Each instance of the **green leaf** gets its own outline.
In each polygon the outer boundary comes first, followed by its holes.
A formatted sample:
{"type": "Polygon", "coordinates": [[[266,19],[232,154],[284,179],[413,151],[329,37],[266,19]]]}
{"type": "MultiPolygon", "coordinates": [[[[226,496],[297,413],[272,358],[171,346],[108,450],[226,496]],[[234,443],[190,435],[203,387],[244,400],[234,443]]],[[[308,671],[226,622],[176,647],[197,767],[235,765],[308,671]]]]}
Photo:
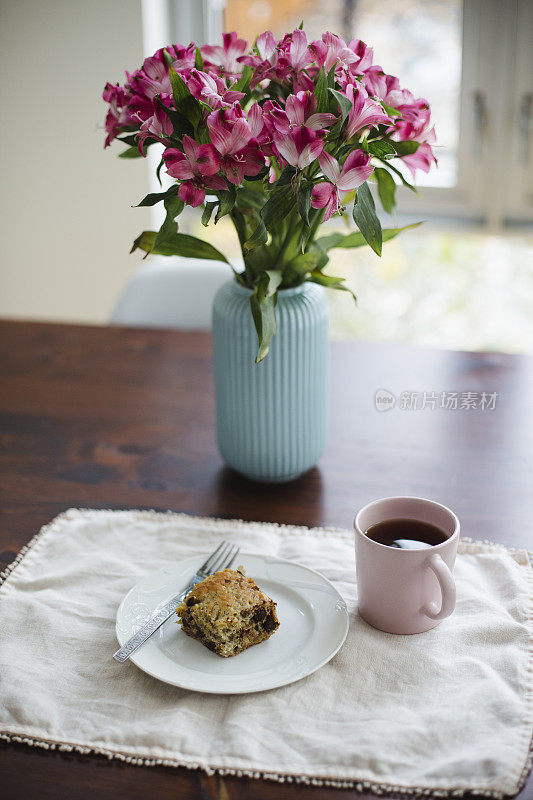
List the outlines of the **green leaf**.
{"type": "Polygon", "coordinates": [[[392,143],[398,155],[401,156],[411,155],[415,153],[418,149],[420,143],[413,141],[398,141],[400,142],[393,141],[392,143]]]}
{"type": "Polygon", "coordinates": [[[210,133],[208,127],[205,125],[199,125],[196,131],[195,140],[200,144],[209,144],[211,140],[210,137],[210,133]]]}
{"type": "Polygon", "coordinates": [[[211,218],[213,212],[216,206],[218,201],[214,201],[210,202],[207,202],[205,206],[204,210],[202,214],[201,221],[204,226],[207,227],[211,218]]]}
{"type": "Polygon", "coordinates": [[[254,278],[258,278],[260,274],[271,267],[271,257],[266,247],[259,247],[250,252],[246,253],[245,264],[246,262],[246,268],[254,278]]]}
{"type": "Polygon", "coordinates": [[[336,64],[334,64],[328,73],[327,78],[327,84],[329,89],[333,89],[335,85],[335,76],[336,64]]]}
{"type": "Polygon", "coordinates": [[[374,201],[367,183],[365,182],[357,189],[357,197],[354,203],[353,210],[353,217],[356,224],[367,242],[377,255],[381,256],[382,248],[382,230],[381,225],[376,213],[374,201]]]}
{"type": "Polygon", "coordinates": [[[131,146],[137,146],[137,136],[135,135],[126,135],[128,136],[124,136],[116,137],[118,142],[119,141],[120,141],[125,143],[131,146]]]}
{"type": "Polygon", "coordinates": [[[155,252],[170,241],[171,241],[178,231],[178,225],[175,220],[182,213],[184,206],[184,202],[176,195],[171,195],[164,200],[164,204],[166,212],[166,217],[155,239],[153,250],[155,252]]]}
{"type": "Polygon", "coordinates": [[[299,282],[310,272],[317,268],[317,263],[315,254],[308,250],[307,252],[300,254],[291,260],[285,269],[284,274],[285,285],[291,285],[297,281],[299,282]]]}
{"type": "Polygon", "coordinates": [[[314,92],[314,94],[317,100],[317,113],[327,113],[329,105],[327,76],[324,67],[321,67],[317,77],[314,92]]]}
{"type": "Polygon", "coordinates": [[[230,87],[231,91],[237,91],[244,92],[246,96],[249,91],[251,79],[252,79],[254,72],[253,68],[246,64],[243,68],[241,75],[237,82],[230,87]]]}
{"type": "MultiPolygon", "coordinates": [[[[250,237],[244,243],[244,253],[249,252],[268,242],[268,232],[272,234],[274,238],[282,232],[284,254],[287,260],[298,254],[297,242],[300,236],[300,227],[293,225],[294,231],[294,237],[290,235],[291,231],[287,227],[292,223],[288,218],[292,213],[296,205],[296,195],[291,184],[280,185],[276,184],[275,188],[271,191],[267,201],[260,210],[260,220],[250,237]]],[[[302,202],[305,206],[306,201],[304,196],[302,202]]],[[[305,181],[304,187],[306,190],[307,181],[305,181]]]]}
{"type": "MultiPolygon", "coordinates": [[[[222,261],[229,264],[227,258],[216,248],[207,242],[194,236],[178,233],[167,244],[167,249],[171,249],[173,255],[177,255],[208,260],[222,261]]],[[[158,251],[154,248],[154,253],[158,251]]]]}
{"type": "Polygon", "coordinates": [[[316,244],[326,252],[334,248],[345,248],[364,246],[366,243],[363,236],[359,233],[343,234],[337,232],[321,237],[316,240],[316,244]],[[353,240],[353,244],[348,243],[349,240],[353,240]]]}
{"type": "Polygon", "coordinates": [[[392,214],[396,204],[395,199],[396,184],[390,172],[385,169],[376,167],[374,171],[378,184],[378,192],[383,208],[387,213],[392,214]]]}
{"type": "Polygon", "coordinates": [[[141,249],[148,253],[169,256],[174,255],[211,260],[223,261],[230,264],[223,254],[211,245],[203,240],[190,235],[177,233],[162,245],[156,248],[155,245],[155,239],[157,234],[153,231],[145,231],[136,239],[130,253],[137,249],[141,249]]]}
{"type": "Polygon", "coordinates": [[[381,103],[382,106],[389,116],[401,116],[401,112],[397,109],[390,106],[382,102],[381,103]]]}
{"type": "Polygon", "coordinates": [[[326,142],[332,142],[336,141],[339,137],[341,132],[342,124],[340,117],[337,121],[329,130],[326,137],[326,142]]]}
{"type": "Polygon", "coordinates": [[[245,187],[237,188],[237,193],[236,201],[239,206],[249,206],[259,211],[263,206],[264,202],[264,196],[262,191],[258,191],[245,187]]]}
{"type": "Polygon", "coordinates": [[[255,360],[256,364],[263,360],[267,354],[276,329],[275,309],[277,302],[277,291],[283,276],[281,270],[268,270],[263,273],[250,298],[250,303],[254,322],[258,337],[258,352],[255,360]]]}
{"type": "Polygon", "coordinates": [[[131,249],[130,254],[134,252],[136,249],[140,249],[147,253],[147,254],[151,252],[157,233],[154,231],[144,231],[135,239],[131,249]]]}
{"type": "Polygon", "coordinates": [[[296,173],[296,169],[288,164],[283,170],[283,171],[278,179],[275,183],[275,188],[282,186],[292,184],[292,180],[296,173]]]}
{"type": "Polygon", "coordinates": [[[382,140],[377,140],[375,141],[371,141],[367,143],[367,151],[373,156],[383,159],[387,159],[396,156],[396,151],[394,145],[382,140]]]}
{"type": "Polygon", "coordinates": [[[298,211],[301,218],[307,227],[309,225],[309,214],[311,203],[311,197],[313,186],[312,181],[302,180],[298,188],[297,193],[298,211]]]}
{"type": "Polygon", "coordinates": [[[170,67],[174,61],[175,60],[170,54],[166,48],[164,48],[163,51],[163,57],[168,68],[169,67],[170,67]]]}
{"type": "Polygon", "coordinates": [[[174,109],[169,108],[160,102],[160,106],[171,121],[173,128],[173,136],[181,140],[184,135],[194,136],[194,127],[184,114],[180,113],[174,109]]]}
{"type": "Polygon", "coordinates": [[[244,272],[239,273],[235,269],[234,271],[234,275],[237,282],[242,286],[246,288],[248,288],[244,272]]]}
{"type": "Polygon", "coordinates": [[[291,185],[277,187],[271,194],[260,213],[264,224],[267,230],[271,231],[282,224],[296,205],[296,197],[291,185]]]}
{"type": "Polygon", "coordinates": [[[224,216],[231,212],[236,202],[236,190],[234,185],[230,184],[228,191],[220,191],[218,195],[220,203],[215,219],[215,225],[224,216]]]}
{"type": "MultiPolygon", "coordinates": [[[[362,234],[357,232],[349,234],[333,233],[327,236],[321,237],[315,243],[326,252],[334,248],[348,249],[360,247],[365,245],[366,241],[362,234]]],[[[382,237],[383,243],[394,238],[403,231],[418,227],[423,222],[419,222],[398,228],[384,229],[382,232],[382,237]]]]}
{"type": "Polygon", "coordinates": [[[129,147],[125,150],[118,154],[119,159],[120,158],[130,159],[135,158],[139,158],[143,157],[137,145],[129,147]]]}
{"type": "Polygon", "coordinates": [[[244,251],[247,253],[267,243],[268,239],[268,232],[262,219],[260,219],[251,237],[244,242],[244,251]]]}
{"type": "Polygon", "coordinates": [[[158,180],[160,186],[162,186],[161,178],[160,176],[161,170],[164,165],[164,160],[162,157],[161,159],[158,166],[156,170],[156,176],[158,180]]]}
{"type": "Polygon", "coordinates": [[[331,88],[328,89],[328,90],[338,103],[341,113],[341,127],[352,108],[353,105],[349,98],[341,92],[331,88]]]}
{"type": "Polygon", "coordinates": [[[345,291],[349,292],[357,303],[357,298],[350,288],[345,285],[344,284],[345,279],[341,277],[330,276],[325,274],[318,270],[314,270],[307,279],[308,280],[328,288],[345,291]]]}
{"type": "Polygon", "coordinates": [[[316,267],[317,270],[322,270],[326,265],[329,261],[329,257],[325,251],[321,246],[318,241],[311,241],[306,250],[314,255],[316,267]]]}
{"type": "MultiPolygon", "coordinates": [[[[265,178],[269,173],[269,169],[265,164],[261,169],[256,175],[251,175],[247,176],[246,181],[250,185],[254,183],[260,184],[265,178]]],[[[209,133],[208,135],[208,143],[209,141],[209,133]]]]}
{"type": "Polygon", "coordinates": [[[410,182],[406,180],[401,171],[397,168],[391,163],[382,159],[380,159],[386,166],[388,170],[390,170],[399,177],[403,185],[410,189],[412,191],[419,196],[419,193],[415,186],[413,186],[410,182]]]}
{"type": "Polygon", "coordinates": [[[202,117],[202,108],[197,99],[193,97],[188,87],[171,65],[169,68],[169,75],[172,88],[176,111],[190,121],[195,128],[202,117]]]}
{"type": "Polygon", "coordinates": [[[197,45],[195,52],[195,63],[194,65],[196,69],[200,71],[204,71],[204,61],[199,47],[197,45]]]}
{"type": "Polygon", "coordinates": [[[163,201],[168,198],[177,195],[179,188],[178,184],[174,184],[168,189],[164,192],[158,193],[150,193],[146,195],[140,203],[132,207],[150,207],[155,205],[159,202],[163,201]]]}

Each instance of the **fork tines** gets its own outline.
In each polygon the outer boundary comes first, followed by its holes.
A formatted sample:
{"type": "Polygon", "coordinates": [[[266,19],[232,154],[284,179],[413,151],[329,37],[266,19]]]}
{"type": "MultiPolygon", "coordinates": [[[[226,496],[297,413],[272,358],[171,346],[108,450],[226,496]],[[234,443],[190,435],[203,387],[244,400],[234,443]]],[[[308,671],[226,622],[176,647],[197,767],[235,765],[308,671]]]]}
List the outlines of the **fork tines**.
{"type": "Polygon", "coordinates": [[[200,568],[199,572],[202,573],[212,574],[222,569],[231,567],[231,566],[239,551],[239,546],[223,540],[221,543],[200,568]]]}

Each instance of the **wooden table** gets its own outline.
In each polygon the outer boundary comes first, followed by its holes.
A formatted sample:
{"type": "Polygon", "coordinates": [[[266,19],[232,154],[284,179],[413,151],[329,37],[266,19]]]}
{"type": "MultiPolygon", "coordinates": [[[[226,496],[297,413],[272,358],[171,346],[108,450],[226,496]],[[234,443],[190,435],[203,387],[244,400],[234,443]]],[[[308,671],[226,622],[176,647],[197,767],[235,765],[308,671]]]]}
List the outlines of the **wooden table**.
{"type": "MultiPolygon", "coordinates": [[[[440,351],[393,344],[337,343],[332,345],[331,424],[327,450],[316,468],[289,485],[262,485],[245,480],[224,466],[216,449],[210,335],[199,333],[7,322],[0,322],[1,383],[0,394],[0,570],[43,524],[67,507],[171,509],[199,514],[310,525],[351,526],[354,512],[369,500],[390,494],[424,495],[450,505],[460,517],[464,535],[530,547],[533,512],[533,358],[518,356],[440,351]],[[439,409],[440,392],[453,392],[498,393],[495,409],[439,409]],[[399,398],[395,409],[378,413],[373,397],[379,387],[392,392],[399,398]],[[401,392],[418,392],[418,406],[427,392],[425,410],[400,409],[401,392]]],[[[77,798],[165,800],[263,798],[329,800],[356,796],[355,792],[217,777],[183,769],[136,767],[101,758],[2,744],[0,748],[0,795],[5,800],[77,798]]],[[[533,797],[531,779],[519,797],[533,797]]]]}

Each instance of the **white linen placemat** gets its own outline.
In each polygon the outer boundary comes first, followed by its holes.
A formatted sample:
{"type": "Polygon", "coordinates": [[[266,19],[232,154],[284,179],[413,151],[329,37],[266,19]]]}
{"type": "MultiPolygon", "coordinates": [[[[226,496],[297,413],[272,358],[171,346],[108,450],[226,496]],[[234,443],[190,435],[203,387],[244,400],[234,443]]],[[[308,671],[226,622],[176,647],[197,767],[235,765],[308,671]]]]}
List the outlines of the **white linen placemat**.
{"type": "Polygon", "coordinates": [[[531,606],[533,577],[527,551],[510,552],[501,546],[462,541],[456,567],[458,602],[453,616],[431,631],[417,636],[396,636],[375,631],[357,616],[352,532],[335,529],[311,529],[135,511],[69,510],[42,529],[5,573],[0,592],[0,736],[4,739],[86,753],[95,752],[134,763],[179,766],[251,776],[371,790],[455,796],[468,792],[495,798],[517,794],[527,775],[532,729],[531,606]],[[346,643],[334,659],[318,672],[290,686],[254,695],[222,696],[193,693],[158,682],[130,663],[120,666],[110,658],[116,647],[114,627],[117,608],[124,594],[144,575],[176,560],[213,549],[220,537],[239,542],[245,551],[273,554],[319,570],[333,582],[349,604],[350,629],[346,643]]]}

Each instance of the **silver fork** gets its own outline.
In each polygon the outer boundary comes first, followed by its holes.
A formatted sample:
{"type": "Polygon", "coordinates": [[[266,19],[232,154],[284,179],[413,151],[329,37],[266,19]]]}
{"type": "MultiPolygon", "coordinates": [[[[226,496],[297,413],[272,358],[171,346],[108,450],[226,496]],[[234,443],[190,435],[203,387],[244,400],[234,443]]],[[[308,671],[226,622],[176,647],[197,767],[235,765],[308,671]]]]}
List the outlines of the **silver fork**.
{"type": "Polygon", "coordinates": [[[240,549],[238,545],[233,545],[226,541],[223,541],[207,559],[193,576],[188,586],[181,592],[170,600],[113,655],[113,659],[123,663],[166,621],[174,614],[177,606],[196,585],[210,575],[223,569],[231,567],[240,549]]]}

